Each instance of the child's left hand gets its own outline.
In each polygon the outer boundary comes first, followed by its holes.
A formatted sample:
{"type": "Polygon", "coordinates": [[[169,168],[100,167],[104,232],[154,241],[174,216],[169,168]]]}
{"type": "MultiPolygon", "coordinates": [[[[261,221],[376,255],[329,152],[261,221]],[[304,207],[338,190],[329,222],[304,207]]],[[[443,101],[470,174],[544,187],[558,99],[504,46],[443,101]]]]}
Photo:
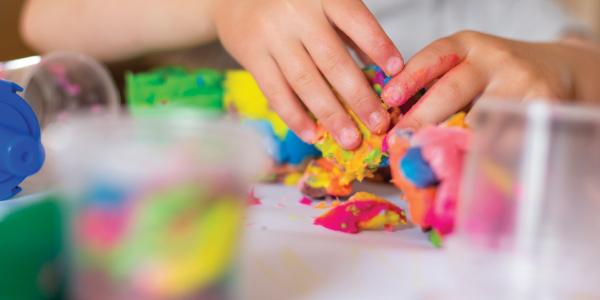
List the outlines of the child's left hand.
{"type": "Polygon", "coordinates": [[[401,118],[397,127],[417,128],[430,124],[436,124],[445,120],[453,114],[469,106],[471,102],[479,97],[487,97],[525,100],[534,98],[555,99],[574,99],[576,95],[575,87],[576,83],[574,66],[569,62],[575,61],[572,47],[560,44],[551,44],[529,43],[504,39],[475,32],[466,31],[435,41],[415,55],[408,63],[403,71],[390,81],[385,88],[382,95],[385,102],[392,106],[401,106],[424,87],[430,87],[425,95],[401,118]]]}

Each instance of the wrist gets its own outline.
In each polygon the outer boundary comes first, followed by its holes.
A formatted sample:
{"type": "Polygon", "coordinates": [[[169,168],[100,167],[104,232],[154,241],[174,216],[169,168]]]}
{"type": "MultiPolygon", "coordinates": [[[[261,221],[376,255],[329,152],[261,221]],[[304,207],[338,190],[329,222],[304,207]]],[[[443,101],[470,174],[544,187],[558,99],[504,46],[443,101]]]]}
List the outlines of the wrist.
{"type": "Polygon", "coordinates": [[[600,103],[600,88],[593,79],[600,77],[600,51],[597,46],[589,43],[584,45],[559,42],[554,45],[555,55],[558,59],[557,64],[564,66],[565,73],[570,79],[572,91],[572,95],[571,99],[582,103],[600,103]]]}

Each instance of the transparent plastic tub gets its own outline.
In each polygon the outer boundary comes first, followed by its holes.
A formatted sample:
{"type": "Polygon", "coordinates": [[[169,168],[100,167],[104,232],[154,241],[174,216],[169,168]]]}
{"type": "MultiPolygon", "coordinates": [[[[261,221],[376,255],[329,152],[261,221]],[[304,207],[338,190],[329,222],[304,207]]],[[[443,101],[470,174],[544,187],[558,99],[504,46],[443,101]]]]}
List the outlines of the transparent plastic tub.
{"type": "Polygon", "coordinates": [[[61,166],[59,173],[65,195],[69,199],[71,250],[72,298],[77,299],[228,299],[235,293],[231,285],[231,279],[234,275],[238,237],[240,233],[249,185],[265,170],[267,158],[257,136],[237,125],[220,120],[199,118],[196,114],[178,114],[131,118],[110,116],[95,116],[73,119],[48,128],[48,148],[53,151],[61,166]]]}
{"type": "Polygon", "coordinates": [[[62,52],[57,52],[42,56],[34,56],[6,62],[0,62],[0,78],[17,83],[25,89],[23,96],[34,110],[43,128],[52,122],[66,118],[73,112],[85,110],[92,112],[107,112],[115,114],[119,112],[120,99],[117,89],[107,69],[93,58],[78,53],[62,52]]]}
{"type": "Polygon", "coordinates": [[[599,108],[553,105],[542,102],[520,103],[505,101],[481,101],[476,107],[472,125],[475,132],[463,180],[456,232],[448,242],[451,266],[456,275],[454,298],[483,297],[489,299],[600,299],[600,112],[599,108]]]}

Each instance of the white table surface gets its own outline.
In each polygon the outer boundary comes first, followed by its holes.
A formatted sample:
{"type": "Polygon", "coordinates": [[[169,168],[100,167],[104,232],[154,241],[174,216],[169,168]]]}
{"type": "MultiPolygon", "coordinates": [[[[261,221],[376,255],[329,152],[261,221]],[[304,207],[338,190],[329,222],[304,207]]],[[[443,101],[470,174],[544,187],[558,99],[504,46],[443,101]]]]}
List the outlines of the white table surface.
{"type": "MultiPolygon", "coordinates": [[[[444,282],[444,272],[434,270],[444,255],[444,251],[433,248],[421,230],[410,225],[394,232],[365,232],[354,235],[335,232],[313,224],[313,219],[326,211],[300,204],[301,195],[296,189],[279,185],[259,185],[254,194],[262,201],[261,205],[251,206],[246,224],[241,269],[242,299],[412,299],[424,297],[423,292],[435,281],[444,282]]],[[[405,207],[405,202],[400,201],[398,191],[390,185],[361,184],[359,190],[372,192],[405,207]]]]}

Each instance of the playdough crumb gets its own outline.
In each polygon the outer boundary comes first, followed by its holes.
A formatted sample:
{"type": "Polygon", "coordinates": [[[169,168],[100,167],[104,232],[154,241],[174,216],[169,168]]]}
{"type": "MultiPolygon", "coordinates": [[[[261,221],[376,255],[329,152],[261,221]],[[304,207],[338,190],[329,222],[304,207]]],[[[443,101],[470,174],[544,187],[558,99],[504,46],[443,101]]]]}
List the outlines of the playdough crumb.
{"type": "Polygon", "coordinates": [[[326,201],[321,201],[317,203],[314,207],[320,209],[324,209],[329,208],[329,206],[326,201]]]}
{"type": "Polygon", "coordinates": [[[306,197],[302,197],[304,198],[300,199],[299,203],[303,205],[311,206],[313,201],[310,198],[306,197]]]}
{"type": "Polygon", "coordinates": [[[283,180],[284,185],[289,186],[297,186],[301,179],[303,175],[303,173],[299,172],[293,172],[291,173],[286,175],[283,180]]]}
{"type": "Polygon", "coordinates": [[[255,190],[251,190],[248,196],[248,197],[247,201],[248,205],[261,205],[262,203],[260,199],[255,196],[254,191],[255,190]]]}

